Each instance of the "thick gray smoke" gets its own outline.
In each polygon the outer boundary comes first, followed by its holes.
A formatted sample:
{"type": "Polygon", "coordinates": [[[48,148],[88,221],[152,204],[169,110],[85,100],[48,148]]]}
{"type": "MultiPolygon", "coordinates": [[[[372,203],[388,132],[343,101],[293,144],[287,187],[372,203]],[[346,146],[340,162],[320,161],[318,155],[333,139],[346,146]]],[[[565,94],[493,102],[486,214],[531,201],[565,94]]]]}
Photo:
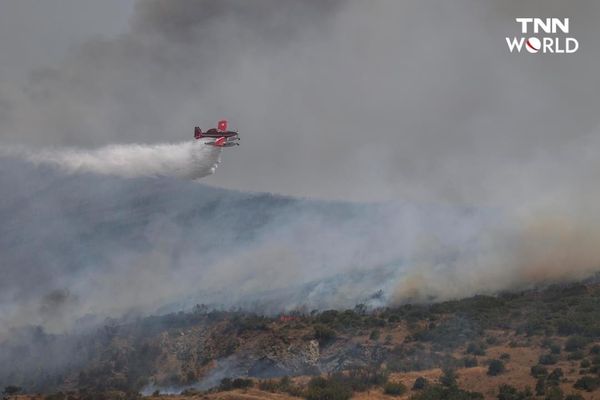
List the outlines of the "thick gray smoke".
{"type": "Polygon", "coordinates": [[[200,301],[261,307],[343,307],[367,299],[374,304],[448,298],[583,277],[600,268],[600,216],[598,178],[600,80],[598,76],[600,3],[593,1],[499,1],[483,2],[463,0],[449,4],[432,1],[145,0],[137,3],[128,31],[112,39],[94,38],[73,49],[59,66],[37,69],[24,87],[3,81],[0,87],[0,137],[2,144],[24,146],[38,166],[31,170],[13,158],[2,167],[3,241],[3,286],[0,316],[5,327],[38,322],[56,331],[89,314],[106,315],[174,309],[200,301]],[[168,179],[166,171],[199,171],[193,162],[180,164],[192,144],[176,146],[178,151],[158,152],[152,143],[182,142],[194,126],[211,127],[219,118],[228,118],[245,139],[205,183],[240,190],[372,203],[325,202],[209,190],[190,182],[168,179]],[[581,49],[574,55],[509,54],[504,37],[519,34],[516,16],[568,17],[581,49]],[[95,171],[111,175],[164,178],[123,180],[96,176],[95,171]],[[49,147],[81,149],[76,152],[43,150],[49,147]],[[149,143],[148,147],[122,146],[118,143],[149,143]],[[122,149],[137,149],[121,159],[122,149]]]}
{"type": "Polygon", "coordinates": [[[214,173],[220,160],[222,148],[206,145],[208,139],[169,144],[142,145],[138,144],[120,145],[112,145],[93,150],[88,150],[69,148],[33,151],[24,149],[6,148],[0,148],[0,155],[9,155],[20,157],[35,164],[45,164],[57,167],[66,172],[73,173],[93,173],[131,178],[136,177],[175,177],[187,179],[199,179],[214,173]]]}

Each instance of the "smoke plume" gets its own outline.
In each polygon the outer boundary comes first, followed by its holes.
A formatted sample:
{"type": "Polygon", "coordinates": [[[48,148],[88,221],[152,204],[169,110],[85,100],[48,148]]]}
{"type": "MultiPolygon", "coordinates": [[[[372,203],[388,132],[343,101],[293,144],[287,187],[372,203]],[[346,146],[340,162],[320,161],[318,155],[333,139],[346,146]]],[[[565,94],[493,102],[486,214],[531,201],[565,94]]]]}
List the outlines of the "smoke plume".
{"type": "Polygon", "coordinates": [[[4,81],[0,87],[0,139],[3,146],[26,146],[0,159],[0,240],[3,278],[0,282],[0,327],[40,324],[52,331],[73,328],[100,317],[179,310],[201,301],[224,307],[238,305],[266,312],[301,306],[320,308],[351,306],[358,302],[380,305],[461,297],[585,277],[600,269],[600,194],[598,190],[600,105],[598,2],[528,1],[455,2],[417,1],[145,0],[137,3],[126,32],[111,38],[95,37],[74,48],[59,65],[39,66],[24,86],[4,81]],[[504,38],[519,33],[516,16],[571,17],[571,33],[581,43],[578,53],[570,55],[509,54],[504,38]],[[202,180],[213,188],[173,177],[197,178],[211,173],[219,158],[217,151],[183,141],[194,126],[210,126],[223,117],[232,122],[245,141],[213,175],[202,180]]]}

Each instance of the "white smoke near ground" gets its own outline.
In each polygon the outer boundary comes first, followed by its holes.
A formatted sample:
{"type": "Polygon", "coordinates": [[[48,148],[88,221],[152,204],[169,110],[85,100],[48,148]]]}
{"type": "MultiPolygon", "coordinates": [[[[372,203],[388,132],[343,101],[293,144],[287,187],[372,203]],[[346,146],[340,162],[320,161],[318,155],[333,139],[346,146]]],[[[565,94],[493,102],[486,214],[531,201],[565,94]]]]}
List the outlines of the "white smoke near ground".
{"type": "Polygon", "coordinates": [[[54,165],[69,175],[47,178],[45,169],[19,179],[23,166],[4,167],[2,236],[5,246],[1,295],[4,327],[36,323],[58,329],[87,313],[118,316],[134,308],[150,312],[165,303],[188,305],[195,296],[231,305],[269,302],[279,307],[347,307],[383,288],[382,304],[453,298],[581,278],[600,269],[600,220],[598,112],[600,85],[596,67],[600,54],[597,38],[598,2],[529,1],[458,2],[442,6],[436,1],[398,1],[140,0],[128,32],[112,40],[94,39],[73,50],[58,68],[37,70],[24,90],[7,84],[0,87],[1,141],[36,146],[109,146],[94,150],[26,150],[25,158],[39,166],[54,165]],[[164,180],[119,182],[72,174],[77,171],[122,177],[198,177],[208,173],[219,157],[193,145],[114,145],[110,143],[179,140],[179,133],[197,124],[205,126],[228,117],[251,139],[223,165],[212,183],[228,188],[357,201],[390,201],[383,204],[312,203],[308,201],[235,194],[218,196],[164,180]],[[539,56],[509,54],[503,39],[518,32],[515,16],[568,16],[582,49],[576,54],[539,56]],[[48,295],[67,288],[71,296],[50,296],[52,307],[46,306],[48,295]]]}
{"type": "Polygon", "coordinates": [[[130,178],[141,177],[175,177],[194,180],[202,178],[214,173],[220,161],[222,149],[218,147],[207,145],[207,139],[176,143],[111,145],[91,150],[71,148],[32,150],[21,148],[0,147],[0,154],[18,156],[37,165],[43,164],[57,167],[62,170],[69,173],[92,173],[130,178]]]}

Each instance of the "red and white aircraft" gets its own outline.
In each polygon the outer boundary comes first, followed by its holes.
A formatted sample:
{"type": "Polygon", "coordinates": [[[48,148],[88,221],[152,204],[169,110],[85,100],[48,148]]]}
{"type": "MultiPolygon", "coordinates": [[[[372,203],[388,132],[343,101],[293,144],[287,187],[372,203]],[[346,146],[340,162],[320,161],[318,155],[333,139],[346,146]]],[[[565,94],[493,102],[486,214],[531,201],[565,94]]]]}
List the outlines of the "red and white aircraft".
{"type": "Polygon", "coordinates": [[[226,128],[228,124],[226,120],[222,120],[217,123],[217,128],[212,128],[203,133],[199,127],[195,127],[194,136],[196,140],[204,138],[210,138],[215,140],[213,141],[209,141],[204,144],[219,147],[230,147],[239,145],[238,141],[240,140],[238,132],[234,131],[230,131],[226,128]]]}

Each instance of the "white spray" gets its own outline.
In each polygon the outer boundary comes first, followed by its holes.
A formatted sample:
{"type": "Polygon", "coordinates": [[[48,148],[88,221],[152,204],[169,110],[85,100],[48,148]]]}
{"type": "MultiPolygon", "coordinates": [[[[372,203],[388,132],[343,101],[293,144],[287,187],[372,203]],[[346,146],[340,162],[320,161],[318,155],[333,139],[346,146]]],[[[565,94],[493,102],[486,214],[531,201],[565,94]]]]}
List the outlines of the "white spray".
{"type": "Polygon", "coordinates": [[[92,150],[73,148],[47,149],[36,151],[20,148],[0,148],[0,154],[17,156],[36,164],[53,165],[69,173],[94,173],[128,178],[165,176],[189,179],[199,179],[214,173],[220,160],[222,149],[217,147],[205,145],[206,140],[196,140],[177,143],[112,145],[92,150]]]}

